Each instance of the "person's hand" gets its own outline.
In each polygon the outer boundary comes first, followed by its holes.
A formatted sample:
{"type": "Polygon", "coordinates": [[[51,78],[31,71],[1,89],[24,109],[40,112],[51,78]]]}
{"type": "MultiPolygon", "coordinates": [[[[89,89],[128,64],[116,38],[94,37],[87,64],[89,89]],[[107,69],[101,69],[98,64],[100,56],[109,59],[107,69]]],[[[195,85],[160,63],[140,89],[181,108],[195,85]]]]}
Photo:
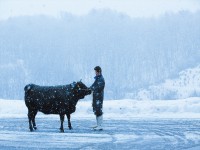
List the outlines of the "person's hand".
{"type": "Polygon", "coordinates": [[[93,88],[91,87],[88,88],[92,91],[93,91],[93,88]]]}
{"type": "Polygon", "coordinates": [[[87,89],[90,94],[92,93],[92,89],[90,88],[87,89]]]}

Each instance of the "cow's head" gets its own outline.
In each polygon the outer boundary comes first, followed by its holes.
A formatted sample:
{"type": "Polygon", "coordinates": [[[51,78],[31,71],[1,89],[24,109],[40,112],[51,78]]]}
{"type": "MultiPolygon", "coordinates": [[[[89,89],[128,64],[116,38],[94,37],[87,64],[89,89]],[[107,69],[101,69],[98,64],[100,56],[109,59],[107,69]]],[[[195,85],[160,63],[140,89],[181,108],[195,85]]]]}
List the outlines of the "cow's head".
{"type": "Polygon", "coordinates": [[[74,84],[74,89],[73,90],[75,95],[78,99],[82,99],[87,95],[91,94],[91,91],[85,84],[80,81],[75,83],[74,84]]]}

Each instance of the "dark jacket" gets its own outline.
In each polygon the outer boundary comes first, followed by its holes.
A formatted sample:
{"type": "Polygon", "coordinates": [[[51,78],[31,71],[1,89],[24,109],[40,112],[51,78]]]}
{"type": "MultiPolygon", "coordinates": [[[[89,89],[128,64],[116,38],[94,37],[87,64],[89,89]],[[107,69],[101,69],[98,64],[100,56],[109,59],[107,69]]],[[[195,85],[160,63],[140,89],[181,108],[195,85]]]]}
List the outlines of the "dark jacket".
{"type": "Polygon", "coordinates": [[[93,108],[93,113],[94,111],[95,115],[100,116],[103,114],[102,109],[103,101],[104,97],[104,93],[105,81],[102,75],[97,76],[95,77],[95,81],[92,85],[91,87],[90,87],[93,92],[93,102],[92,104],[93,108]]]}

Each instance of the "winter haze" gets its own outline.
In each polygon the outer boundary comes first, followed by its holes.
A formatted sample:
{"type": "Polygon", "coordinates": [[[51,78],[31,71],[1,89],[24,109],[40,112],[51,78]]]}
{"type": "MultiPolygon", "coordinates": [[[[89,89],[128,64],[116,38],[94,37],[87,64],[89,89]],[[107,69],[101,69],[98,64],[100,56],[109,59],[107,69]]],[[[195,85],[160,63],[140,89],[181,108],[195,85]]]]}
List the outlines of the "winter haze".
{"type": "Polygon", "coordinates": [[[0,0],[0,98],[5,99],[23,99],[24,92],[23,89],[26,84],[31,83],[42,85],[51,85],[68,84],[74,81],[82,80],[88,86],[93,83],[94,72],[93,68],[97,65],[102,66],[104,76],[106,81],[105,99],[121,99],[125,98],[138,99],[175,99],[186,98],[194,96],[200,96],[200,2],[196,0],[137,0],[133,1],[129,0],[114,0],[107,1],[103,0],[95,1],[88,0],[84,1],[55,1],[51,0],[31,1],[0,0]]]}

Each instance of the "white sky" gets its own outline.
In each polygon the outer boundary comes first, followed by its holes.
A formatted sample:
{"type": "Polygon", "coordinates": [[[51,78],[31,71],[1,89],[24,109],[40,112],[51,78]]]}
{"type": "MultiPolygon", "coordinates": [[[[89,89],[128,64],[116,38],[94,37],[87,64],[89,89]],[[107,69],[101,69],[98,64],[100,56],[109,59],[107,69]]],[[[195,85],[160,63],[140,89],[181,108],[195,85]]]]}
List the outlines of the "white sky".
{"type": "Polygon", "coordinates": [[[122,12],[132,17],[145,17],[158,16],[166,12],[177,12],[183,10],[188,10],[194,12],[200,9],[200,0],[0,0],[0,20],[6,19],[10,17],[24,15],[32,15],[41,14],[48,15],[56,17],[59,17],[61,12],[69,12],[76,15],[85,15],[93,9],[99,9],[108,8],[120,12],[122,12]]]}

